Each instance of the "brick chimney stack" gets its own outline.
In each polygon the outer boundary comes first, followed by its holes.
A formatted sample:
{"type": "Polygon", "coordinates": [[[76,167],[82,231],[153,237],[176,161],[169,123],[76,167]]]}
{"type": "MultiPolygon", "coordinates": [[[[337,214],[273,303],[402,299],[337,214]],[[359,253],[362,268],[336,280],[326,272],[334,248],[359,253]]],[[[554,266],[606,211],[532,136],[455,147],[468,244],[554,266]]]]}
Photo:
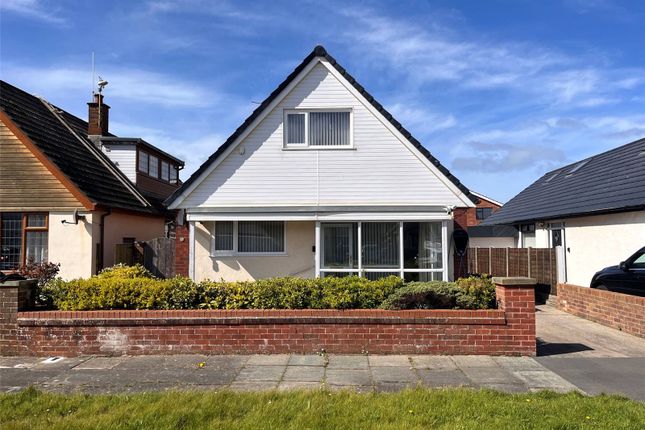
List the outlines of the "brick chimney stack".
{"type": "Polygon", "coordinates": [[[104,136],[108,134],[109,112],[110,107],[103,102],[103,95],[95,92],[93,101],[88,103],[88,135],[99,135],[104,136]]]}

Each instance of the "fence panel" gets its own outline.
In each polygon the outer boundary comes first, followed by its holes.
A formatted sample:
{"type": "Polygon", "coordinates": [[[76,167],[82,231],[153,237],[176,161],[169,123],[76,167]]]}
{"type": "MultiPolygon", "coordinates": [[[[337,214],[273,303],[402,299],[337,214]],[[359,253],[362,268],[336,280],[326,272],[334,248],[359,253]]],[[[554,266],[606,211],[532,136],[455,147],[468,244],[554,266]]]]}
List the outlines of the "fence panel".
{"type": "Polygon", "coordinates": [[[557,294],[557,265],[555,249],[549,248],[469,248],[468,253],[468,273],[485,273],[494,276],[522,276],[535,278],[538,284],[548,287],[551,294],[557,294]]]}
{"type": "Polygon", "coordinates": [[[174,239],[168,238],[157,238],[146,242],[144,246],[143,265],[156,276],[164,278],[170,278],[175,276],[175,254],[174,239]]]}

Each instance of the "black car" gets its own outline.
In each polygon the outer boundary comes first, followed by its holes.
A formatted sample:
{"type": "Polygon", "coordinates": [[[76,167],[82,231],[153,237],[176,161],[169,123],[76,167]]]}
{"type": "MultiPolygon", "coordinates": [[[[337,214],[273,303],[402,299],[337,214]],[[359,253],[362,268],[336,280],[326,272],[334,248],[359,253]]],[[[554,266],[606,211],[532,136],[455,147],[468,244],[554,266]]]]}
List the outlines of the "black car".
{"type": "Polygon", "coordinates": [[[622,262],[617,266],[608,267],[596,273],[593,277],[590,286],[594,288],[645,297],[645,246],[626,260],[622,262]]]}

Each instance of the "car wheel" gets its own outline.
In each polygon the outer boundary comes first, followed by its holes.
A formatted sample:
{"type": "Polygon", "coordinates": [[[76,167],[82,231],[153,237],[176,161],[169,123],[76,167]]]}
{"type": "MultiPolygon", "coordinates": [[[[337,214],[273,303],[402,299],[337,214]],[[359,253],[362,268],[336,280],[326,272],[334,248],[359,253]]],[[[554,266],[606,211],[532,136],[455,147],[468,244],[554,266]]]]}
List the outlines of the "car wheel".
{"type": "Polygon", "coordinates": [[[608,289],[605,285],[601,284],[597,286],[596,289],[606,291],[608,291],[608,289]]]}

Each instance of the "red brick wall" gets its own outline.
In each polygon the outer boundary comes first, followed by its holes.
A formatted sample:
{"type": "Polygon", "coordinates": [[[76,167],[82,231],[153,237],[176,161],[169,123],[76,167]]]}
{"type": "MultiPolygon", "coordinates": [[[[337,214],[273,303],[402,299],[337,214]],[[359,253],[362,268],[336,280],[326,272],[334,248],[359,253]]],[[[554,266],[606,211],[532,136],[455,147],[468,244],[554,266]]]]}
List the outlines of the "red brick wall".
{"type": "Polygon", "coordinates": [[[188,224],[184,223],[183,225],[177,225],[175,232],[176,237],[175,248],[175,275],[189,276],[189,233],[188,224]]]}
{"type": "Polygon", "coordinates": [[[515,355],[535,355],[535,316],[533,286],[498,286],[499,309],[474,311],[442,310],[389,311],[381,310],[243,310],[145,311],[21,312],[17,314],[17,346],[14,353],[25,355],[103,355],[179,353],[310,353],[324,351],[331,353],[372,353],[377,354],[400,353],[515,355]]]}
{"type": "Polygon", "coordinates": [[[558,284],[557,307],[569,313],[640,337],[645,338],[645,297],[640,297],[566,284],[558,284]]]}

